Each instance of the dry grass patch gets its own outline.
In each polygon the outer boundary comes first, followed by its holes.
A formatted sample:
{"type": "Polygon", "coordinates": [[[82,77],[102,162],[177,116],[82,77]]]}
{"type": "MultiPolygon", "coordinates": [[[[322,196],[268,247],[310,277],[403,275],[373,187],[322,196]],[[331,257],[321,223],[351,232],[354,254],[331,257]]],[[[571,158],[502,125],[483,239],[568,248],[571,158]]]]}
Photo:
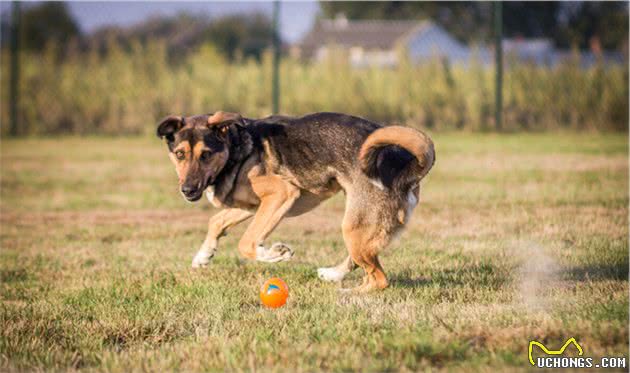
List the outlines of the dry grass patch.
{"type": "MultiPolygon", "coordinates": [[[[1,149],[0,210],[0,366],[2,370],[78,370],[82,371],[199,370],[321,371],[370,370],[528,370],[527,343],[532,338],[554,347],[570,337],[578,338],[588,356],[626,355],[628,342],[628,205],[627,137],[611,135],[473,135],[437,134],[438,162],[422,189],[421,202],[407,231],[381,258],[392,285],[385,291],[364,296],[341,296],[336,285],[317,280],[316,267],[338,263],[346,254],[340,232],[344,196],[334,197],[309,215],[285,220],[270,239],[286,241],[297,249],[293,262],[274,265],[243,262],[234,250],[245,226],[239,226],[222,239],[218,254],[204,271],[192,271],[189,261],[205,236],[206,221],[214,211],[206,203],[186,204],[177,193],[175,176],[157,139],[103,139],[5,140],[1,149]],[[291,294],[286,308],[274,311],[262,308],[257,297],[259,285],[270,276],[280,276],[288,282],[291,294]]],[[[342,286],[354,286],[360,281],[360,272],[352,273],[342,286]]]]}

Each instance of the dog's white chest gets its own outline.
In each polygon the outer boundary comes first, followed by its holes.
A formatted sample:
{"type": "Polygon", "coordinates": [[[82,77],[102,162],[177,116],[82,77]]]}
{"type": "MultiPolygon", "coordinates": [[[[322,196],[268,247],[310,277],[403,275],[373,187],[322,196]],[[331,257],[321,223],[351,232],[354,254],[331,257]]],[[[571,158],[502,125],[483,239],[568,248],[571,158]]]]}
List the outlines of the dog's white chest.
{"type": "Polygon", "coordinates": [[[215,190],[214,186],[208,186],[205,192],[206,194],[206,196],[210,203],[215,207],[219,208],[221,204],[219,200],[216,198],[215,197],[215,190]]]}

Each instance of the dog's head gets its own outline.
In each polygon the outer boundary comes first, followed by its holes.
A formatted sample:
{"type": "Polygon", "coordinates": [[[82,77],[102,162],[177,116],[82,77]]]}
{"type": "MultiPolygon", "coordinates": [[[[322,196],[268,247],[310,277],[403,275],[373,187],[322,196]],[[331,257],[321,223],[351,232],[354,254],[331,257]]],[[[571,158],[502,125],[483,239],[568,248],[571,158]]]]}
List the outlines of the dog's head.
{"type": "Polygon", "coordinates": [[[169,151],[169,156],[175,166],[178,176],[181,193],[189,201],[198,201],[207,187],[214,184],[218,176],[226,165],[230,156],[230,145],[238,131],[237,127],[243,124],[241,116],[233,113],[217,112],[213,114],[189,117],[169,116],[163,119],[159,124],[157,130],[157,135],[166,141],[169,151]]]}

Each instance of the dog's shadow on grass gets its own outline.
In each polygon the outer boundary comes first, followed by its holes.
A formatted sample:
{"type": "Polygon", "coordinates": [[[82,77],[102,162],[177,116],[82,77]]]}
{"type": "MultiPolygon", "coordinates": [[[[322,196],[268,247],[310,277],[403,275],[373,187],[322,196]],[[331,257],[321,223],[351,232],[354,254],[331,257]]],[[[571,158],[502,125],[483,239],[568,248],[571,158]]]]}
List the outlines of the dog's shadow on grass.
{"type": "Polygon", "coordinates": [[[423,275],[414,274],[415,271],[407,268],[392,274],[388,277],[390,285],[397,288],[418,288],[434,286],[447,288],[451,288],[455,286],[464,286],[474,283],[476,287],[483,288],[498,289],[510,282],[510,271],[494,263],[487,261],[478,261],[480,262],[463,263],[437,270],[433,269],[425,272],[419,272],[423,275]]]}
{"type": "Polygon", "coordinates": [[[399,275],[393,275],[388,280],[391,287],[398,288],[418,288],[425,287],[434,282],[430,277],[422,277],[424,276],[416,277],[411,277],[399,275]]]}
{"type": "Polygon", "coordinates": [[[628,263],[627,259],[618,263],[606,263],[592,264],[573,267],[565,270],[563,274],[567,279],[575,281],[600,281],[611,280],[622,281],[620,280],[628,281],[628,263]]]}
{"type": "MultiPolygon", "coordinates": [[[[462,286],[468,283],[474,283],[478,287],[486,287],[494,289],[500,288],[510,281],[509,273],[498,269],[494,265],[486,263],[479,265],[467,265],[457,268],[446,269],[423,276],[414,275],[409,271],[403,271],[388,276],[390,286],[397,288],[421,288],[431,286],[447,287],[462,286]]],[[[577,281],[603,281],[608,280],[627,281],[629,277],[627,260],[617,263],[584,265],[571,268],[562,271],[561,276],[568,280],[577,281]]]]}

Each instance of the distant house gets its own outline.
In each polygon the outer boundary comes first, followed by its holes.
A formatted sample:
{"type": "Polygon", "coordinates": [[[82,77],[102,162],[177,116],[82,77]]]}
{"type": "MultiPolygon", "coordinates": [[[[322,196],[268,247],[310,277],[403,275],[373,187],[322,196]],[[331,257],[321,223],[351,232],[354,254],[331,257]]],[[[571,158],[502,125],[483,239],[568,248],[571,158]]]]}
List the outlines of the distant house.
{"type": "Polygon", "coordinates": [[[556,49],[551,39],[543,38],[514,38],[512,39],[503,39],[503,52],[507,63],[515,62],[547,67],[554,67],[564,62],[573,61],[577,56],[579,65],[583,68],[588,68],[598,63],[606,65],[611,65],[616,64],[620,65],[626,63],[623,54],[619,51],[604,51],[600,49],[585,51],[580,51],[577,55],[574,51],[556,49]]]}
{"type": "MultiPolygon", "coordinates": [[[[415,63],[424,63],[437,59],[453,64],[466,66],[475,61],[486,67],[494,66],[494,46],[481,46],[473,48],[460,42],[438,25],[430,21],[371,20],[351,21],[342,16],[330,20],[319,20],[298,44],[291,47],[290,53],[295,57],[313,61],[321,61],[329,55],[332,48],[339,48],[346,52],[349,63],[355,67],[390,67],[398,64],[403,52],[415,63]]],[[[556,49],[551,39],[543,38],[514,38],[502,40],[502,46],[507,67],[512,63],[524,63],[540,66],[552,67],[575,57],[573,53],[556,49]]],[[[606,64],[622,64],[628,62],[620,52],[603,52],[598,53],[588,52],[579,52],[579,65],[585,68],[599,62],[606,64]]]]}
{"type": "Polygon", "coordinates": [[[549,66],[555,63],[555,55],[556,51],[552,42],[550,39],[542,38],[529,39],[519,38],[513,39],[503,39],[502,45],[504,55],[509,59],[531,63],[537,65],[545,65],[549,66]]]}
{"type": "Polygon", "coordinates": [[[332,20],[319,20],[300,42],[292,48],[291,52],[293,56],[316,61],[324,59],[330,52],[331,47],[341,48],[347,51],[350,64],[356,67],[369,66],[394,66],[398,64],[401,52],[405,51],[412,60],[419,62],[435,58],[446,59],[453,63],[466,62],[471,58],[470,48],[458,41],[442,28],[433,22],[427,21],[389,21],[379,20],[351,21],[342,16],[332,20]]]}

